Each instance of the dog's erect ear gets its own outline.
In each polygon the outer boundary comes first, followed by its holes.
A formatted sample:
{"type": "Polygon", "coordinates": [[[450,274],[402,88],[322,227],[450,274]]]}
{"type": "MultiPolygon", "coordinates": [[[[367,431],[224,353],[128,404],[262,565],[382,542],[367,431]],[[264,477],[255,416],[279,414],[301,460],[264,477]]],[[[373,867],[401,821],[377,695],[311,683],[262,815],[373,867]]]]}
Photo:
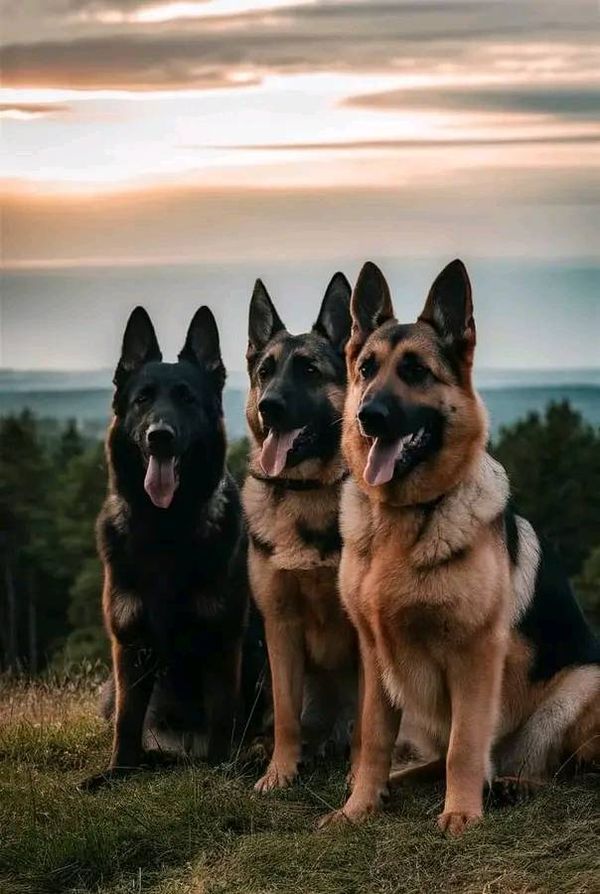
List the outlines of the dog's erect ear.
{"type": "Polygon", "coordinates": [[[436,331],[438,336],[459,350],[465,361],[471,365],[476,341],[476,330],[474,321],[471,283],[465,266],[461,260],[457,259],[447,265],[434,281],[419,320],[430,324],[436,331]]]}
{"type": "Polygon", "coordinates": [[[352,341],[355,348],[363,344],[371,333],[394,316],[389,287],[381,270],[373,263],[368,261],[362,267],[353,292],[351,302],[352,332],[352,341]]]}
{"type": "Polygon", "coordinates": [[[249,315],[247,359],[250,364],[276,333],[285,329],[284,325],[281,320],[262,281],[257,278],[250,303],[249,315]]]}
{"type": "Polygon", "coordinates": [[[338,352],[342,352],[349,337],[351,325],[350,310],[351,286],[343,273],[337,271],[332,278],[326,290],[317,320],[313,326],[313,330],[326,338],[338,352]]]}
{"type": "Polygon", "coordinates": [[[210,309],[206,306],[202,306],[196,311],[189,326],[184,346],[177,357],[181,361],[186,361],[198,365],[214,376],[221,387],[225,384],[226,373],[221,355],[219,335],[216,321],[210,309]]]}
{"type": "Polygon", "coordinates": [[[122,344],[121,355],[113,378],[113,382],[117,388],[121,387],[129,376],[147,362],[163,360],[153,325],[147,312],[143,307],[138,306],[132,311],[126,326],[122,344]]]}

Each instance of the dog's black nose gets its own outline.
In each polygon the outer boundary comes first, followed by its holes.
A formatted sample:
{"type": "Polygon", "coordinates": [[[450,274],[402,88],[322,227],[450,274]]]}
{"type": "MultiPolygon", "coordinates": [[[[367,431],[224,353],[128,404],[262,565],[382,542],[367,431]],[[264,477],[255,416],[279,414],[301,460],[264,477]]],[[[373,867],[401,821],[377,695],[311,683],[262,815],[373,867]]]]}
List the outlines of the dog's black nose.
{"type": "Polygon", "coordinates": [[[362,405],[357,415],[365,434],[371,437],[384,437],[390,434],[390,412],[386,404],[379,400],[374,399],[362,405]]]}
{"type": "Polygon", "coordinates": [[[284,399],[278,395],[270,395],[262,398],[258,405],[258,409],[262,418],[264,425],[269,428],[273,427],[277,428],[285,422],[286,406],[284,399]]]}
{"type": "Polygon", "coordinates": [[[149,426],[146,434],[146,438],[148,450],[152,455],[171,456],[175,453],[175,433],[172,427],[164,423],[155,423],[149,426]]]}

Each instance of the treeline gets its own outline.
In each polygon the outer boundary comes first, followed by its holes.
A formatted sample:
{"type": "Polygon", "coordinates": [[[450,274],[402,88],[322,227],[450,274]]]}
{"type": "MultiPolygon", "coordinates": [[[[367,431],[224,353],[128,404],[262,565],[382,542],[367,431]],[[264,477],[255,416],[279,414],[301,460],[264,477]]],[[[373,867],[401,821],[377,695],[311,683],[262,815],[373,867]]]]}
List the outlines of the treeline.
{"type": "MultiPolygon", "coordinates": [[[[106,491],[106,468],[102,444],[84,439],[73,421],[58,433],[26,412],[0,420],[0,668],[36,673],[51,664],[107,657],[107,642],[102,628],[100,606],[102,574],[95,550],[94,521],[106,491]]],[[[600,626],[600,431],[593,429],[566,403],[550,405],[544,415],[533,414],[502,431],[491,449],[510,472],[515,506],[557,547],[573,580],[580,599],[593,623],[600,626]]],[[[230,445],[229,465],[239,481],[244,478],[247,449],[245,438],[230,445]]]]}

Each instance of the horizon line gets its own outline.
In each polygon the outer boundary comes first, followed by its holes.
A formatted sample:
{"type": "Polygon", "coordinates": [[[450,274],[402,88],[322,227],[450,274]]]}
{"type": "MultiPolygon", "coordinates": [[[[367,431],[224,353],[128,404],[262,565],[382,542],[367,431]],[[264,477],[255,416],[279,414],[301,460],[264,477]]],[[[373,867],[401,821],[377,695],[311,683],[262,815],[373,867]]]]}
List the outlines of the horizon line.
{"type": "MultiPolygon", "coordinates": [[[[139,257],[119,258],[97,257],[45,259],[10,259],[0,258],[0,277],[3,272],[20,272],[71,269],[160,267],[165,266],[210,266],[221,267],[225,265],[246,266],[252,263],[268,261],[275,265],[285,265],[291,263],[310,263],[319,264],[329,262],[356,261],[357,253],[333,253],[329,259],[316,258],[311,255],[299,255],[292,259],[261,257],[250,260],[244,258],[222,261],[192,256],[167,256],[147,258],[139,257]]],[[[569,261],[596,267],[600,267],[600,258],[594,254],[534,255],[504,254],[469,254],[470,262],[487,261],[516,261],[520,263],[557,263],[569,261]]],[[[378,256],[387,260],[426,261],[438,258],[440,253],[429,253],[417,254],[413,252],[406,255],[385,253],[378,256]]]]}

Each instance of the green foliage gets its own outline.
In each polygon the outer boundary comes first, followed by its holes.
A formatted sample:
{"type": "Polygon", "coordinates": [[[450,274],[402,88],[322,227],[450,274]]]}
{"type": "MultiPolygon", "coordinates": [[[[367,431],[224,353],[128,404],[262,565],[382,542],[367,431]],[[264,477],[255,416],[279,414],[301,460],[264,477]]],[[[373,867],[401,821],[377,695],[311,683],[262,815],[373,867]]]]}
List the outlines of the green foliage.
{"type": "Polygon", "coordinates": [[[45,658],[64,631],[66,622],[68,578],[61,560],[60,543],[56,523],[56,470],[46,446],[40,437],[35,419],[30,413],[24,412],[19,416],[0,420],[0,562],[2,569],[0,580],[0,618],[2,629],[0,640],[0,665],[15,668],[29,664],[34,670],[45,658]]]}
{"type": "Polygon", "coordinates": [[[95,555],[85,559],[70,589],[70,601],[68,615],[69,620],[74,629],[98,626],[102,623],[100,596],[102,589],[103,574],[101,561],[95,555]]]}
{"type": "Polygon", "coordinates": [[[41,434],[40,426],[29,412],[0,420],[0,563],[3,572],[0,576],[0,618],[5,633],[0,638],[0,667],[38,669],[44,665],[68,635],[75,616],[81,615],[83,601],[90,601],[86,616],[89,626],[100,632],[99,611],[101,584],[94,589],[92,609],[93,574],[98,568],[95,552],[94,523],[106,489],[106,473],[102,445],[97,442],[86,443],[72,420],[54,440],[41,434]]]}
{"type": "Polygon", "coordinates": [[[600,630],[600,547],[596,547],[584,563],[581,573],[574,582],[576,592],[581,605],[596,627],[600,630]]]}
{"type": "Polygon", "coordinates": [[[82,562],[96,556],[95,537],[95,521],[106,492],[106,466],[103,445],[95,442],[84,452],[74,455],[67,464],[57,470],[57,489],[56,503],[57,515],[56,523],[63,556],[71,580],[81,571],[82,562]]]}
{"type": "Polygon", "coordinates": [[[51,466],[38,435],[34,418],[27,410],[18,417],[9,417],[0,421],[0,516],[5,534],[10,540],[9,546],[13,551],[29,548],[43,530],[45,520],[43,510],[46,487],[51,473],[51,466]]]}
{"type": "Polygon", "coordinates": [[[492,450],[508,471],[514,503],[519,512],[529,519],[537,530],[555,545],[570,574],[577,573],[588,554],[600,541],[600,432],[585,423],[580,414],[574,411],[567,402],[549,405],[543,418],[535,413],[507,428],[503,428],[492,450]]]}
{"type": "Polygon", "coordinates": [[[62,433],[61,433],[56,451],[55,461],[58,468],[64,468],[74,458],[81,455],[84,451],[84,442],[78,428],[75,420],[71,419],[62,433]]]}
{"type": "Polygon", "coordinates": [[[242,486],[246,475],[248,461],[249,447],[249,442],[247,436],[232,443],[229,447],[227,458],[227,462],[229,470],[240,487],[242,486]]]}
{"type": "Polygon", "coordinates": [[[55,661],[64,661],[78,663],[85,659],[109,660],[109,643],[103,626],[100,593],[102,592],[103,576],[102,564],[95,554],[85,559],[69,591],[69,599],[68,619],[73,629],[67,637],[63,648],[55,661]]]}

